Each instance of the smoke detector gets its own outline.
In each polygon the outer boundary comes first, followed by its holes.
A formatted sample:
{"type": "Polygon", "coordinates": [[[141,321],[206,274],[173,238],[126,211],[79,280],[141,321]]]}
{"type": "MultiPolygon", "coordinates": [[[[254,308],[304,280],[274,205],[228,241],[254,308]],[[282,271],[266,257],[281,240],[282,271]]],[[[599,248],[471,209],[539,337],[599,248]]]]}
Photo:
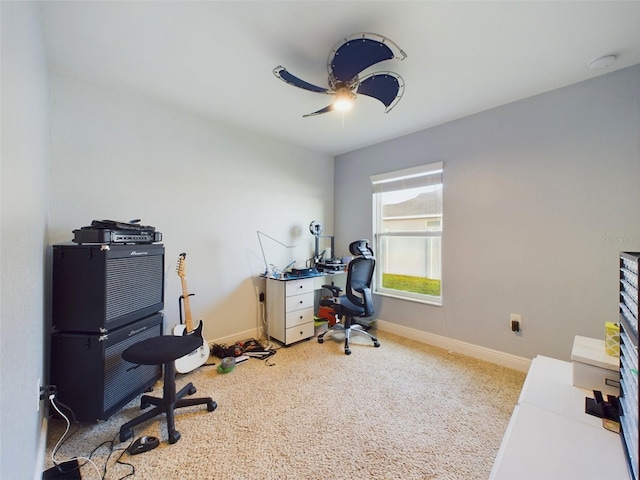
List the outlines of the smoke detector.
{"type": "Polygon", "coordinates": [[[593,60],[588,64],[588,68],[592,70],[599,70],[607,68],[614,64],[617,58],[617,55],[607,55],[593,60]]]}

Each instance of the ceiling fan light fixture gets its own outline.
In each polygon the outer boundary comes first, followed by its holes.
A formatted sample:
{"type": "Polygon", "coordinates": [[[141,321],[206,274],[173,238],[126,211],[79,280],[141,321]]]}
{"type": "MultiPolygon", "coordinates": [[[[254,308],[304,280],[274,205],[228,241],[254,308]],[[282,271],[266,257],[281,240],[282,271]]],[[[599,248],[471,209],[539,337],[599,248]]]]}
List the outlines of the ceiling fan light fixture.
{"type": "Polygon", "coordinates": [[[401,60],[406,59],[406,53],[389,39],[379,34],[364,32],[355,34],[345,38],[338,42],[330,52],[327,62],[328,76],[328,87],[323,87],[309,83],[290,73],[287,69],[280,65],[273,69],[273,73],[276,77],[286,83],[311,92],[333,95],[333,102],[321,109],[302,116],[309,117],[335,111],[343,112],[350,109],[356,99],[356,95],[364,95],[380,101],[386,108],[385,113],[390,111],[401,98],[404,90],[404,80],[396,73],[387,71],[370,73],[363,77],[359,75],[370,67],[381,62],[394,59],[401,60]]]}
{"type": "Polygon", "coordinates": [[[344,112],[350,110],[352,106],[352,102],[348,99],[337,99],[334,103],[333,105],[335,110],[344,112]]]}
{"type": "Polygon", "coordinates": [[[347,91],[341,91],[336,94],[336,99],[333,104],[334,110],[344,112],[349,110],[352,108],[355,95],[353,95],[350,91],[346,90],[347,91]]]}

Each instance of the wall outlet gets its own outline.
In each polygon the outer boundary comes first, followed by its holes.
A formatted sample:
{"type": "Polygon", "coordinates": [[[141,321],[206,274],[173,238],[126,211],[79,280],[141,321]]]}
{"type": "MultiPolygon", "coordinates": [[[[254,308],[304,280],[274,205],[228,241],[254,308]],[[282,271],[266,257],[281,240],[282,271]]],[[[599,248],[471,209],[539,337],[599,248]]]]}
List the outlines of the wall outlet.
{"type": "Polygon", "coordinates": [[[517,334],[521,332],[523,327],[522,322],[522,316],[519,314],[511,313],[510,315],[510,319],[509,324],[511,331],[512,331],[517,334]]]}

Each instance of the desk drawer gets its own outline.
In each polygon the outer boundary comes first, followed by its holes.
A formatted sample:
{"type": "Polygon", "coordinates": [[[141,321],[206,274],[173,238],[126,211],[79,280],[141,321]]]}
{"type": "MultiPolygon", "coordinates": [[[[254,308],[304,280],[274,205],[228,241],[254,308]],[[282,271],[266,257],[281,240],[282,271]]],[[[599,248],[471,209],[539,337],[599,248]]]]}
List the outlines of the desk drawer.
{"type": "Polygon", "coordinates": [[[307,308],[311,307],[312,309],[314,306],[314,296],[313,292],[292,296],[287,296],[285,300],[285,312],[289,312],[307,308]]]}
{"type": "Polygon", "coordinates": [[[294,295],[304,294],[309,293],[313,293],[314,289],[314,278],[307,278],[309,279],[291,280],[286,282],[286,296],[288,297],[294,295]]]}
{"type": "Polygon", "coordinates": [[[310,322],[305,324],[300,325],[290,328],[286,329],[286,335],[285,344],[290,345],[288,344],[309,338],[314,336],[314,322],[310,322]]]}
{"type": "Polygon", "coordinates": [[[286,315],[286,322],[285,328],[289,328],[306,323],[313,322],[314,318],[314,311],[312,307],[285,313],[286,315]]]}

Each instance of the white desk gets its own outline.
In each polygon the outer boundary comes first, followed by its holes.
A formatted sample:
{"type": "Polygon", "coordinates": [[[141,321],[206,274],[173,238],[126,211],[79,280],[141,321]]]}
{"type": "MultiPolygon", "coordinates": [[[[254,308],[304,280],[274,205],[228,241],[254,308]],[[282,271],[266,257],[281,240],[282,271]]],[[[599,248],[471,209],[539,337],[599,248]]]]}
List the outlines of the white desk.
{"type": "Polygon", "coordinates": [[[572,386],[572,364],[547,357],[539,356],[533,360],[519,399],[507,428],[490,476],[490,480],[604,480],[630,480],[620,436],[603,428],[601,419],[584,413],[585,397],[592,393],[572,386]]]}
{"type": "Polygon", "coordinates": [[[336,272],[332,274],[321,274],[303,278],[289,277],[281,279],[267,278],[266,287],[266,303],[267,319],[270,337],[286,345],[313,337],[315,333],[314,322],[314,315],[317,308],[319,293],[323,284],[331,284],[335,278],[345,277],[344,272],[336,272]]]}

